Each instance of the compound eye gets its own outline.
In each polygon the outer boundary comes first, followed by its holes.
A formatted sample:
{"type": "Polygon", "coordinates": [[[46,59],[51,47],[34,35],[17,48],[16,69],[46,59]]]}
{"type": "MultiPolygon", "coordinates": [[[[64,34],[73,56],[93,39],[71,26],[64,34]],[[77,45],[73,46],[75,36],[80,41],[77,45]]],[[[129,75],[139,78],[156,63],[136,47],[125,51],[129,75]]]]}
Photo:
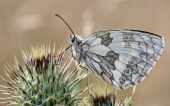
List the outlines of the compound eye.
{"type": "Polygon", "coordinates": [[[71,40],[71,41],[73,44],[76,39],[75,35],[71,40]]]}
{"type": "Polygon", "coordinates": [[[73,44],[75,40],[75,39],[74,37],[71,41],[73,44]]]}
{"type": "Polygon", "coordinates": [[[73,44],[77,38],[74,36],[71,41],[72,41],[73,44]]]}

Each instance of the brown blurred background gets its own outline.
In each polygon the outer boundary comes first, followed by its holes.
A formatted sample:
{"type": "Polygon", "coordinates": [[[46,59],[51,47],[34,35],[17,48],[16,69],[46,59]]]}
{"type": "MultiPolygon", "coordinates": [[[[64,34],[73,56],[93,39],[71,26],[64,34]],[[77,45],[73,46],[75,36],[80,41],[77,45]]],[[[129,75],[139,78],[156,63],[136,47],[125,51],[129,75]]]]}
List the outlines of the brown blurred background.
{"type": "MultiPolygon", "coordinates": [[[[41,0],[0,0],[0,70],[1,68],[0,74],[4,77],[4,71],[3,73],[4,65],[7,62],[11,64],[15,62],[13,62],[14,54],[22,64],[21,50],[26,48],[29,52],[31,46],[41,43],[50,44],[56,43],[56,48],[58,48],[63,44],[68,44],[69,36],[71,33],[70,31],[62,21],[53,14],[58,13],[64,18],[74,31],[76,34],[84,36],[93,32],[104,30],[116,29],[125,28],[130,28],[144,30],[156,33],[164,37],[166,45],[163,54],[160,59],[147,78],[141,83],[137,87],[134,98],[134,106],[170,106],[170,46],[170,0],[104,0],[41,0]]],[[[126,91],[131,92],[132,88],[122,92],[130,95],[130,93],[126,93],[126,91]]],[[[90,80],[95,80],[94,75],[90,80]]],[[[1,79],[0,84],[5,84],[1,79]]],[[[5,96],[0,94],[0,98],[5,96]]],[[[4,104],[0,104],[0,106],[4,106],[4,104]]]]}

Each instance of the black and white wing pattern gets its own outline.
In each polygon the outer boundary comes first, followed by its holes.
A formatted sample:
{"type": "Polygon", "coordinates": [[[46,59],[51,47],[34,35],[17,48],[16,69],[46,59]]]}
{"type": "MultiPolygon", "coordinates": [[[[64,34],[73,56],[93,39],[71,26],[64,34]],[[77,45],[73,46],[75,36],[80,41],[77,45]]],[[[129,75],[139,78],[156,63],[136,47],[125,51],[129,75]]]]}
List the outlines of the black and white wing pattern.
{"type": "Polygon", "coordinates": [[[164,41],[163,37],[160,36],[155,34],[143,31],[127,29],[122,29],[120,30],[102,31],[94,33],[84,38],[82,44],[84,45],[82,46],[85,51],[86,59],[84,59],[85,62],[89,69],[94,73],[100,76],[106,81],[114,86],[115,88],[120,89],[125,89],[133,86],[143,81],[160,57],[162,53],[164,46],[164,41]]]}

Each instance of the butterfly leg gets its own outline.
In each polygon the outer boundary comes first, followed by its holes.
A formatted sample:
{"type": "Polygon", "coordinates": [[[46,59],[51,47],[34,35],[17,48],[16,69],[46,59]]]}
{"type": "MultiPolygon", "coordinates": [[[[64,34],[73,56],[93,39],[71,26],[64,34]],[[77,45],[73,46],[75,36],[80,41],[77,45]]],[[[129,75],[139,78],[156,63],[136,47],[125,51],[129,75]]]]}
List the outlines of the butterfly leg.
{"type": "Polygon", "coordinates": [[[81,68],[86,70],[87,72],[87,81],[88,91],[90,95],[89,83],[89,73],[90,75],[88,68],[85,67],[80,65],[81,68]]]}

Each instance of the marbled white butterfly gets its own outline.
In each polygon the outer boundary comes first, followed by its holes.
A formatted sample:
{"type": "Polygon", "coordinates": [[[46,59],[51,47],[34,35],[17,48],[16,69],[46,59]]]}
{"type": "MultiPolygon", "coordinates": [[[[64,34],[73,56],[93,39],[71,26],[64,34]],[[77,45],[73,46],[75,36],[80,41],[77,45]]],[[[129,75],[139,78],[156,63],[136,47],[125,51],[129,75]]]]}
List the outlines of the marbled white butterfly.
{"type": "MultiPolygon", "coordinates": [[[[163,37],[159,36],[159,35],[144,31],[137,30],[131,29],[118,29],[120,30],[115,30],[101,31],[93,33],[89,35],[84,38],[82,38],[74,34],[72,30],[73,35],[70,36],[70,41],[69,41],[72,54],[74,60],[76,60],[79,64],[83,62],[85,63],[88,69],[92,71],[95,75],[99,75],[100,76],[107,82],[114,86],[115,88],[120,89],[126,89],[135,85],[139,83],[144,80],[154,66],[157,61],[158,61],[162,53],[165,44],[164,41],[163,37]]],[[[59,15],[55,15],[58,16],[68,25],[59,15]]],[[[68,27],[71,29],[69,26],[68,27]]]]}

